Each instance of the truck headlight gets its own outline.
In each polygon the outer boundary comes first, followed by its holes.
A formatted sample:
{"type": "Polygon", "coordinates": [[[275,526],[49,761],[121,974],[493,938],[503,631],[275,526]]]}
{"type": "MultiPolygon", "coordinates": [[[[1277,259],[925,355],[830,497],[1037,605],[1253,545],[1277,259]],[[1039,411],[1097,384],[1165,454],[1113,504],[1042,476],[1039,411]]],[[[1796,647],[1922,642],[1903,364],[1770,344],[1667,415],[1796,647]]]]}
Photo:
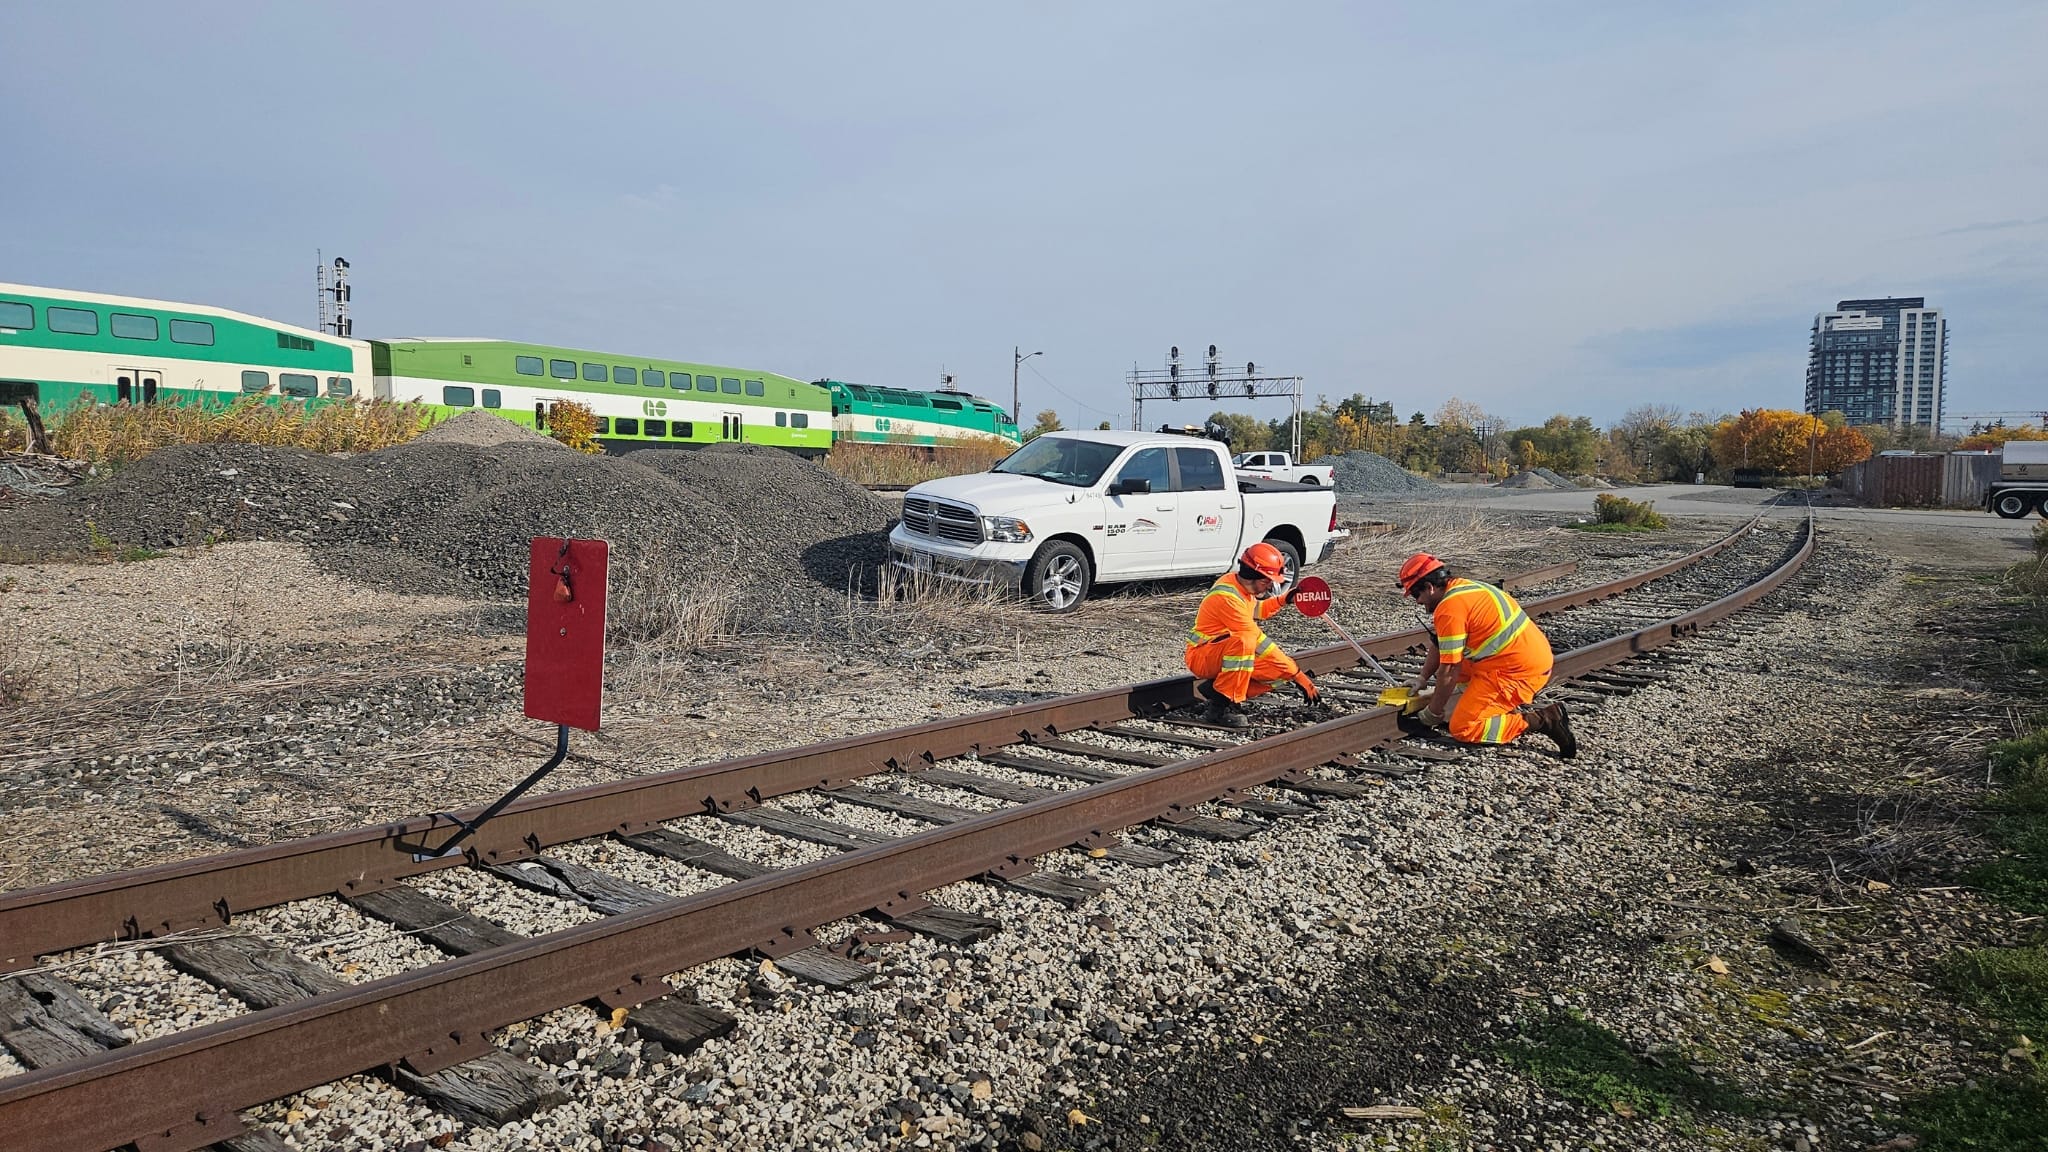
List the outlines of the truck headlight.
{"type": "Polygon", "coordinates": [[[1032,538],[1032,534],[1026,522],[1015,518],[996,516],[984,516],[983,521],[985,535],[988,540],[997,542],[1018,543],[1029,542],[1032,538]]]}

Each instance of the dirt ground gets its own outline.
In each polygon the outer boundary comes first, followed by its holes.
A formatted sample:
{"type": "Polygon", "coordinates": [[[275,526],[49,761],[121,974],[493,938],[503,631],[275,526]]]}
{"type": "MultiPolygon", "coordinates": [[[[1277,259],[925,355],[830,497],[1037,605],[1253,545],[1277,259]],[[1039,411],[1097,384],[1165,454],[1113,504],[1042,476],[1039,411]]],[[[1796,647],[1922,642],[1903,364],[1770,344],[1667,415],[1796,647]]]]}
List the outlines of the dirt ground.
{"type": "MultiPolygon", "coordinates": [[[[1916,526],[1838,525],[1823,536],[1829,579],[1808,586],[1788,625],[1759,624],[1737,662],[1706,665],[1694,695],[1668,706],[1647,693],[1614,703],[1604,771],[1670,783],[1655,804],[1609,819],[1571,800],[1545,819],[1594,842],[1584,864],[1515,873],[1573,915],[1526,916],[1528,893],[1475,889],[1404,926],[1404,936],[1271,1018],[1272,1047],[1076,1058],[1067,1074],[1099,1124],[1065,1123],[1070,1094],[1021,1102],[1003,1140],[1024,1146],[1139,1147],[1203,1135],[1226,1146],[1861,1148],[1885,1139],[1900,1099],[1995,1071],[1994,1043],[1928,985],[1939,952],[2019,931],[1948,878],[1971,850],[1967,824],[1986,743],[2010,732],[2019,690],[1988,656],[1996,627],[1977,610],[1986,575],[2020,558],[2009,540],[1916,526]],[[1612,1060],[1672,1073],[1649,1098],[1609,1108],[1502,1054],[1616,1038],[1612,1060]],[[1830,958],[1819,969],[1776,952],[1759,926],[1799,909],[1830,958]],[[1426,1116],[1392,1125],[1333,1122],[1333,1104],[1421,1104],[1426,1116]]],[[[0,850],[0,888],[16,888],[487,801],[545,757],[552,733],[519,715],[520,606],[372,591],[326,574],[295,544],[227,543],[137,561],[0,567],[0,613],[11,639],[0,662],[0,807],[16,817],[0,850]]],[[[563,788],[1179,672],[1177,639],[1207,582],[1115,590],[1064,618],[960,599],[887,605],[849,599],[807,634],[750,633],[745,616],[692,646],[615,649],[607,674],[606,720],[545,786],[563,788]]],[[[1688,552],[1740,521],[1688,517],[1668,532],[1610,537],[1568,530],[1563,515],[1414,510],[1386,531],[1364,525],[1324,569],[1347,627],[1367,634],[1421,623],[1386,585],[1402,554],[1428,548],[1488,576],[1576,557],[1584,584],[1688,552]]],[[[1272,630],[1290,648],[1330,642],[1320,625],[1288,614],[1272,630]]],[[[1514,835],[1473,830],[1470,852],[1513,854],[1514,835]]]]}

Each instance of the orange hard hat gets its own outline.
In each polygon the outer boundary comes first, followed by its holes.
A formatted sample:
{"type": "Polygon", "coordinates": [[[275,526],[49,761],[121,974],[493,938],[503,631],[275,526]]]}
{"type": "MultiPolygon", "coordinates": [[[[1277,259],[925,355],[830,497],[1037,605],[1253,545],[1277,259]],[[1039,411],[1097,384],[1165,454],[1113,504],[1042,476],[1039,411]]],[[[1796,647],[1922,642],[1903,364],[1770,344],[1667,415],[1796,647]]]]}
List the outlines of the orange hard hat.
{"type": "Polygon", "coordinates": [[[1286,572],[1286,565],[1284,555],[1273,545],[1262,541],[1247,548],[1239,559],[1242,564],[1275,581],[1284,580],[1286,572]]]}
{"type": "Polygon", "coordinates": [[[1443,562],[1429,553],[1418,553],[1409,557],[1403,564],[1397,577],[1397,585],[1404,595],[1409,594],[1414,585],[1423,578],[1444,567],[1443,562]]]}

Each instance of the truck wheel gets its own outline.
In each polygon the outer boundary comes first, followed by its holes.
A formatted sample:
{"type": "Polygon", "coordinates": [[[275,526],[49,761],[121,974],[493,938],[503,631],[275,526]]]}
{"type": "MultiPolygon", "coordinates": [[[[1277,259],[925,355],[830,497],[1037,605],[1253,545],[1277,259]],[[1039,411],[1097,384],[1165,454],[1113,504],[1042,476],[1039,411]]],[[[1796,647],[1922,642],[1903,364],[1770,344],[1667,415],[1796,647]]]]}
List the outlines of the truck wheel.
{"type": "Polygon", "coordinates": [[[1286,584],[1290,586],[1296,581],[1302,562],[1302,558],[1297,548],[1286,540],[1278,537],[1268,537],[1264,542],[1274,547],[1282,554],[1285,564],[1286,584]]]}
{"type": "Polygon", "coordinates": [[[2034,507],[2034,501],[2031,494],[2020,492],[2006,492],[1998,495],[1994,501],[1994,509],[1999,516],[2010,519],[2023,518],[2034,507]]]}
{"type": "Polygon", "coordinates": [[[1302,477],[1302,483],[1312,486],[1318,486],[1320,483],[1319,478],[1312,474],[1302,477]]]}
{"type": "Polygon", "coordinates": [[[1061,613],[1071,612],[1085,600],[1092,583],[1092,573],[1085,553],[1069,540],[1051,540],[1041,547],[1026,567],[1024,588],[1034,607],[1048,612],[1061,613]]]}

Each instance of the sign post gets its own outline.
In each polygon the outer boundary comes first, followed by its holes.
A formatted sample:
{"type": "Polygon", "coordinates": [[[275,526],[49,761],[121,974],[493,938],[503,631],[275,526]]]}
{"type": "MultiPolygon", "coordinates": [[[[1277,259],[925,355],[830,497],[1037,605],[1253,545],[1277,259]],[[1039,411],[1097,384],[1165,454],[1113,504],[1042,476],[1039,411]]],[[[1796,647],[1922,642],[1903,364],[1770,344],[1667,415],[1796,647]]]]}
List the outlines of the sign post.
{"type": "Polygon", "coordinates": [[[567,757],[570,727],[597,731],[601,709],[608,564],[607,541],[540,537],[530,541],[529,588],[523,704],[525,716],[557,725],[556,749],[550,759],[468,823],[445,813],[461,827],[433,856],[445,856],[554,769],[567,757]]]}
{"type": "Polygon", "coordinates": [[[1378,703],[1384,706],[1403,706],[1413,699],[1413,690],[1398,681],[1333,618],[1326,615],[1333,604],[1333,598],[1327,582],[1317,576],[1308,576],[1301,579],[1295,588],[1294,605],[1305,617],[1319,618],[1352,648],[1389,686],[1379,694],[1378,703]]]}

